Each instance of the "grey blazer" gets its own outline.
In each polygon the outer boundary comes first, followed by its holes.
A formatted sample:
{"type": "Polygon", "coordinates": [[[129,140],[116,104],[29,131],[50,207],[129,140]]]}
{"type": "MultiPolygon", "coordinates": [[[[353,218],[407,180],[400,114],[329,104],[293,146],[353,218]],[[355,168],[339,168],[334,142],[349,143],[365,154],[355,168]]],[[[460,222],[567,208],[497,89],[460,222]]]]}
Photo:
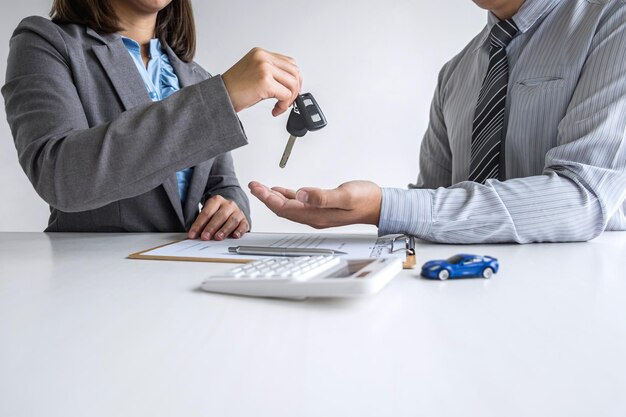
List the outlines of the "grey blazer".
{"type": "Polygon", "coordinates": [[[8,119],[21,165],[37,192],[52,207],[47,231],[133,232],[182,232],[189,228],[198,213],[198,204],[215,195],[220,195],[237,203],[249,219],[249,203],[237,180],[230,151],[246,144],[247,139],[220,76],[212,77],[196,63],[184,63],[165,45],[166,51],[183,88],[161,102],[152,102],[131,58],[118,34],[100,34],[89,28],[77,25],[58,25],[43,17],[29,17],[21,22],[11,38],[5,85],[2,89],[8,119]],[[181,205],[175,172],[194,166],[186,201],[181,205]]]}

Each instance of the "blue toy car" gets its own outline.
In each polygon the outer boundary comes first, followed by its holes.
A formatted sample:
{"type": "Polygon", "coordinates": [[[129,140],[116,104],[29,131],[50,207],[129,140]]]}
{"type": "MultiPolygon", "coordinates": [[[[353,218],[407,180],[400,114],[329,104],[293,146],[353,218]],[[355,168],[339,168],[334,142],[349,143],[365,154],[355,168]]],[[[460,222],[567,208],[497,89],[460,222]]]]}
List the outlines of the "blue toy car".
{"type": "Polygon", "coordinates": [[[442,280],[446,280],[449,278],[474,277],[481,277],[488,279],[492,277],[494,273],[498,273],[499,264],[497,259],[489,256],[483,256],[468,254],[458,254],[446,260],[435,260],[425,263],[422,267],[421,276],[428,278],[434,278],[442,280]]]}

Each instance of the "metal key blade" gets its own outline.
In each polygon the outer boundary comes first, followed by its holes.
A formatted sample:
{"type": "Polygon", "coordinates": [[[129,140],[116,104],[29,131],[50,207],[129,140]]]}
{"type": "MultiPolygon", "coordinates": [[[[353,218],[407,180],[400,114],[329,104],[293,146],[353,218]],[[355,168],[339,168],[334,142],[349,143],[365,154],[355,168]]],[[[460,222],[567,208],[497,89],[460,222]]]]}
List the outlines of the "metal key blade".
{"type": "Polygon", "coordinates": [[[285,168],[291,153],[297,137],[293,135],[292,134],[289,138],[283,154],[279,165],[281,169],[282,168],[285,168]]]}

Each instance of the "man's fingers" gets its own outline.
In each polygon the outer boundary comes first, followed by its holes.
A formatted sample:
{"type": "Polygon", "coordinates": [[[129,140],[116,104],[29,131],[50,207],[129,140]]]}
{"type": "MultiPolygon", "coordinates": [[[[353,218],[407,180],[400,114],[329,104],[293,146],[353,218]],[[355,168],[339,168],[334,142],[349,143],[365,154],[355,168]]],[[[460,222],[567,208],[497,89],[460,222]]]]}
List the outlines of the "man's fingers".
{"type": "Polygon", "coordinates": [[[310,225],[316,228],[325,228],[360,223],[378,225],[380,216],[382,193],[380,187],[373,183],[365,181],[354,181],[343,184],[336,189],[326,190],[308,187],[295,191],[279,187],[269,188],[259,183],[250,183],[251,192],[277,215],[293,221],[310,225]]]}
{"type": "Polygon", "coordinates": [[[257,182],[251,182],[249,185],[250,190],[253,195],[262,201],[266,199],[271,195],[279,197],[283,201],[287,200],[285,196],[273,189],[271,189],[264,185],[257,182]]]}
{"type": "Polygon", "coordinates": [[[347,199],[341,197],[344,192],[336,190],[323,190],[312,188],[303,188],[297,192],[298,199],[294,199],[296,195],[295,191],[280,187],[274,187],[271,189],[257,182],[252,182],[248,185],[253,195],[260,200],[271,210],[279,216],[292,221],[309,225],[318,228],[323,228],[350,223],[350,217],[351,213],[342,208],[329,208],[332,205],[347,199]],[[327,207],[319,207],[309,203],[304,203],[300,199],[304,192],[311,193],[309,197],[311,201],[325,204],[327,207]]]}
{"type": "Polygon", "coordinates": [[[248,185],[249,189],[251,190],[254,188],[263,187],[267,188],[265,185],[257,181],[251,181],[248,185]]]}
{"type": "Polygon", "coordinates": [[[290,199],[295,199],[296,197],[296,191],[294,190],[288,189],[281,187],[272,187],[271,190],[275,191],[281,194],[287,198],[290,199]]]}
{"type": "Polygon", "coordinates": [[[279,215],[285,206],[288,200],[281,194],[274,191],[268,190],[268,192],[260,194],[255,194],[253,190],[252,194],[265,204],[270,210],[279,215]]]}
{"type": "Polygon", "coordinates": [[[350,209],[350,195],[341,189],[324,190],[316,188],[302,188],[297,191],[296,195],[296,199],[301,202],[317,208],[323,208],[350,209]]]}
{"type": "MultiPolygon", "coordinates": [[[[272,211],[281,217],[292,219],[285,214],[287,213],[297,213],[305,208],[304,204],[274,189],[270,189],[263,185],[258,183],[250,183],[249,186],[252,194],[267,206],[272,211]]],[[[283,190],[292,192],[291,190],[281,189],[283,190]]],[[[278,189],[282,187],[274,187],[278,189]]]]}
{"type": "Polygon", "coordinates": [[[252,194],[257,198],[262,201],[263,201],[268,198],[269,194],[276,193],[270,189],[266,186],[260,183],[256,182],[252,182],[249,184],[249,188],[252,194]]]}

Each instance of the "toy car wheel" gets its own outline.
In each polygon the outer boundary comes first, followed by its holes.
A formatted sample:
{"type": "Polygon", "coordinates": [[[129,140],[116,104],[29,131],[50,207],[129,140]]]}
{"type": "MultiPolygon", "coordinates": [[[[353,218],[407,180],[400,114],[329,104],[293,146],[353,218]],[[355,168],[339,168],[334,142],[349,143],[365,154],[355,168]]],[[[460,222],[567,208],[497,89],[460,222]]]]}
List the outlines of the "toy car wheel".
{"type": "Polygon", "coordinates": [[[450,276],[450,274],[448,270],[447,269],[443,269],[439,271],[438,276],[439,280],[447,280],[450,276]]]}
{"type": "Polygon", "coordinates": [[[483,278],[488,279],[492,278],[493,274],[493,269],[489,267],[488,267],[483,270],[482,275],[483,278]]]}

